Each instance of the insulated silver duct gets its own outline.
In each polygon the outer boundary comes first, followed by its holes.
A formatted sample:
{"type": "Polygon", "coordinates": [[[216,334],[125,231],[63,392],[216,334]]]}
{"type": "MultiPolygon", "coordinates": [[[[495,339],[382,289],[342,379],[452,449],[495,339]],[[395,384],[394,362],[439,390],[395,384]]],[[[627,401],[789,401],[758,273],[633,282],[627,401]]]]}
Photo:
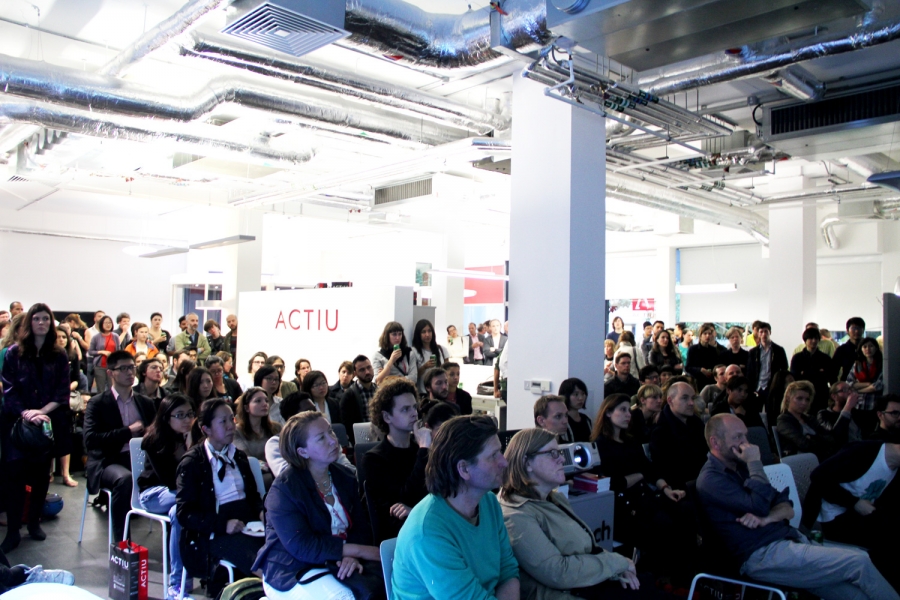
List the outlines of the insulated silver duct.
{"type": "MultiPolygon", "coordinates": [[[[402,0],[347,0],[346,6],[345,29],[352,34],[349,40],[342,41],[341,45],[350,43],[368,52],[375,51],[390,58],[400,59],[421,65],[444,68],[471,67],[502,57],[491,49],[490,7],[472,10],[460,15],[430,13],[402,0]]],[[[501,4],[505,14],[501,19],[502,35],[508,47],[519,48],[544,45],[550,40],[550,33],[546,27],[546,0],[517,0],[501,4]]]]}
{"type": "Polygon", "coordinates": [[[493,130],[507,130],[510,126],[510,119],[483,110],[471,107],[437,96],[415,90],[386,85],[382,82],[338,71],[321,69],[283,60],[274,55],[230,46],[207,40],[196,40],[192,48],[182,47],[180,51],[183,55],[205,59],[263,75],[313,87],[365,102],[385,107],[389,109],[443,123],[451,123],[463,129],[485,134],[493,130]]]}
{"type": "Polygon", "coordinates": [[[101,68],[100,73],[104,75],[117,76],[121,74],[127,66],[139,60],[170,41],[175,37],[183,33],[197,22],[196,21],[209,12],[231,2],[231,0],[190,0],[175,13],[150,30],[146,32],[137,40],[101,68]]]}
{"type": "Polygon", "coordinates": [[[405,140],[427,145],[437,145],[465,137],[465,133],[436,123],[393,119],[373,111],[351,110],[334,100],[314,99],[262,86],[247,76],[215,79],[189,95],[177,96],[162,94],[158,90],[109,77],[3,55],[0,59],[0,89],[7,93],[65,105],[129,116],[138,116],[180,121],[193,121],[205,117],[222,104],[230,102],[272,113],[288,115],[316,123],[378,135],[385,139],[405,140]]]}
{"type": "Polygon", "coordinates": [[[740,64],[733,65],[726,61],[699,71],[684,72],[680,74],[658,78],[642,78],[639,82],[642,87],[647,86],[650,93],[662,96],[713,84],[750,77],[755,77],[791,65],[818,58],[849,52],[890,42],[900,38],[900,22],[893,22],[863,31],[858,31],[841,38],[784,50],[773,54],[763,54],[746,47],[740,64]]]}
{"type": "Polygon", "coordinates": [[[192,124],[194,132],[188,131],[185,124],[171,121],[104,115],[67,107],[50,105],[26,100],[0,100],[0,122],[25,123],[82,135],[142,142],[152,142],[160,140],[168,140],[189,145],[206,154],[234,153],[282,163],[286,166],[309,161],[314,155],[313,151],[282,150],[259,144],[253,144],[225,137],[221,131],[207,131],[218,129],[212,125],[192,124]]]}

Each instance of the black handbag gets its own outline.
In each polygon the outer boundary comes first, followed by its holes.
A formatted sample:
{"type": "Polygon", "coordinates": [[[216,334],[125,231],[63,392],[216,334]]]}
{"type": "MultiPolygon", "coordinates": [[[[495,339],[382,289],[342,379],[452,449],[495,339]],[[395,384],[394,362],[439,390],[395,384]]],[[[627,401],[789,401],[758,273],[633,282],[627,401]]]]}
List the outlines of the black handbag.
{"type": "Polygon", "coordinates": [[[52,429],[47,433],[44,431],[43,424],[35,424],[20,417],[14,424],[11,434],[11,440],[14,446],[24,453],[35,456],[42,456],[50,452],[54,444],[52,429]]]}

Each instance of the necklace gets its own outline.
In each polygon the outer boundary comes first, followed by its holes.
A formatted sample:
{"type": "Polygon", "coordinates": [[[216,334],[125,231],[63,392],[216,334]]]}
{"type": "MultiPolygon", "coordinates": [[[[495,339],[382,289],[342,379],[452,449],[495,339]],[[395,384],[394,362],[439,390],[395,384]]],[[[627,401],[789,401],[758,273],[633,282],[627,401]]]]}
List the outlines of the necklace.
{"type": "Polygon", "coordinates": [[[323,495],[326,499],[329,497],[333,497],[333,492],[332,479],[329,471],[327,483],[321,483],[317,481],[317,486],[320,490],[323,495]]]}

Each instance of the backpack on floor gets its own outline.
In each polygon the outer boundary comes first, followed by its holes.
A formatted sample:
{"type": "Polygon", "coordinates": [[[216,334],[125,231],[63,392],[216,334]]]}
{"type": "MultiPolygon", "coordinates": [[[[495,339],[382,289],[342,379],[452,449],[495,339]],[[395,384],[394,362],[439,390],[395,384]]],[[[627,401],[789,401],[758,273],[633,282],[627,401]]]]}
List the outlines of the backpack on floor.
{"type": "Polygon", "coordinates": [[[224,587],[215,599],[218,600],[258,600],[265,598],[265,594],[261,579],[254,577],[249,577],[237,581],[224,587]]]}

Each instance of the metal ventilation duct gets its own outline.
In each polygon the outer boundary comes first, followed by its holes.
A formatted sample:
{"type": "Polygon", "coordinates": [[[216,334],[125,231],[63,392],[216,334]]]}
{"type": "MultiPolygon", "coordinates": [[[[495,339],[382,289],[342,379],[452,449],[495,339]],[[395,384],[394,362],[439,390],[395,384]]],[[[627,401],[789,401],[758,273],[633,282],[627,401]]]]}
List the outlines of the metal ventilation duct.
{"type": "Polygon", "coordinates": [[[345,0],[268,0],[261,3],[257,0],[240,0],[232,5],[238,15],[222,32],[293,56],[302,56],[346,37],[350,34],[343,29],[345,8],[345,0]]]}

